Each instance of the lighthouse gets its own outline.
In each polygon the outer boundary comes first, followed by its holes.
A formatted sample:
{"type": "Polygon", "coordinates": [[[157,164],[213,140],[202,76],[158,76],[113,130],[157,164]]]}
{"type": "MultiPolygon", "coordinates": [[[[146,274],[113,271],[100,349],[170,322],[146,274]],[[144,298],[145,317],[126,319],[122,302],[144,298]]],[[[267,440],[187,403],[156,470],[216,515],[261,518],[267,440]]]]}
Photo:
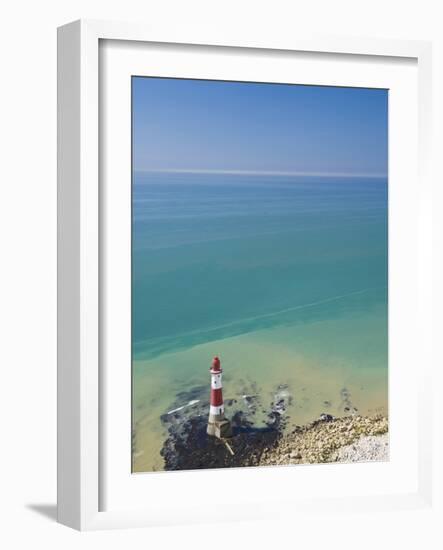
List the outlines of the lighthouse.
{"type": "Polygon", "coordinates": [[[208,418],[207,434],[221,439],[232,435],[231,424],[229,420],[225,419],[224,412],[224,406],[222,390],[222,372],[220,360],[218,357],[214,357],[210,368],[211,380],[210,403],[209,420],[208,418]]]}

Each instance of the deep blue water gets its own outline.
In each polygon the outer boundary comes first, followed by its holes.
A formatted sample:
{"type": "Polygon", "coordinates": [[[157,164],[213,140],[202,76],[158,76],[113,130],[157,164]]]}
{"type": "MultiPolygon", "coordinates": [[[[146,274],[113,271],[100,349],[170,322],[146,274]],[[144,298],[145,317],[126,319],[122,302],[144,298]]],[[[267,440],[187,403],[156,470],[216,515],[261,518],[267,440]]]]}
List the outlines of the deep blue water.
{"type": "Polygon", "coordinates": [[[385,179],[367,178],[339,178],[173,173],[134,173],[133,189],[132,335],[134,359],[145,359],[204,343],[279,325],[294,325],[359,314],[381,306],[387,312],[387,183],[385,179]]]}

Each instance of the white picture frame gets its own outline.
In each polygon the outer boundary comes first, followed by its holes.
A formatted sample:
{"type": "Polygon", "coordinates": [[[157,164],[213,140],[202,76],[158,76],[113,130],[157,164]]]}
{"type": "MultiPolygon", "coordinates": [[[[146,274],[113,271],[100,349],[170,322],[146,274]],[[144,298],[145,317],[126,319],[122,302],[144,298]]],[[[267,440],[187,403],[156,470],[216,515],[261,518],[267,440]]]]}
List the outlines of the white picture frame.
{"type": "MultiPolygon", "coordinates": [[[[212,39],[206,36],[186,36],[186,30],[167,36],[144,26],[114,22],[78,21],[60,28],[58,35],[58,186],[58,294],[58,518],[60,522],[80,530],[138,526],[145,526],[214,520],[214,512],[204,502],[183,506],[156,498],[161,493],[172,497],[171,491],[187,491],[189,487],[202,488],[210,482],[227,482],[227,474],[239,486],[249,487],[250,497],[228,508],[222,501],[216,521],[263,518],[267,498],[273,499],[268,489],[255,494],[253,488],[262,477],[264,487],[281,483],[294,474],[295,468],[253,469],[246,474],[239,470],[171,473],[144,478],[142,493],[148,502],[143,506],[129,504],[130,493],[119,502],[113,502],[111,509],[103,506],[102,486],[106,478],[104,452],[108,452],[103,422],[106,412],[100,344],[102,327],[101,304],[106,295],[99,283],[103,274],[102,232],[107,228],[99,222],[104,207],[100,173],[101,142],[100,137],[100,44],[107,40],[129,46],[139,44],[175,44],[175,50],[193,45],[195,50],[202,49],[210,56],[209,48],[222,48],[231,55],[247,56],[255,52],[327,54],[346,57],[350,60],[368,59],[412,60],[416,65],[418,88],[417,160],[418,174],[404,174],[411,179],[409,208],[414,207],[411,237],[417,241],[417,254],[411,257],[417,271],[414,281],[417,285],[415,320],[419,336],[416,345],[424,359],[417,377],[417,405],[412,424],[417,426],[417,458],[410,467],[418,468],[417,478],[404,490],[399,489],[383,494],[369,492],[357,495],[329,491],[327,500],[321,490],[312,489],[312,498],[297,499],[285,493],[288,509],[306,511],[334,506],[336,510],[344,511],[358,505],[368,510],[430,506],[432,488],[431,465],[431,402],[424,394],[425,385],[429,385],[432,363],[429,325],[432,311],[432,296],[428,283],[431,277],[432,235],[429,222],[432,197],[432,184],[429,173],[431,102],[430,98],[431,48],[430,43],[316,36],[310,35],[278,38],[234,37],[227,33],[212,39]],[[245,510],[244,501],[252,504],[245,510]]],[[[317,477],[319,486],[326,482],[327,467],[309,474],[311,467],[304,467],[303,476],[317,477]]],[[[365,475],[363,469],[353,469],[354,480],[365,475]]],[[[372,475],[382,475],[372,467],[372,475]]],[[[402,269],[400,256],[396,269],[402,269]]],[[[157,54],[158,63],[163,63],[161,55],[157,54]]]]}

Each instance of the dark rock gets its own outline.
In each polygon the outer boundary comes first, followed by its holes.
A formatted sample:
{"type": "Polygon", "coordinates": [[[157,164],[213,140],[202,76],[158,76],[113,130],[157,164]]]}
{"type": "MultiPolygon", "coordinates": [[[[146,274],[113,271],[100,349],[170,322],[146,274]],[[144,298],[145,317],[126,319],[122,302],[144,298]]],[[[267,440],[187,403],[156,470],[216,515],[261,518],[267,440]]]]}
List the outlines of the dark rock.
{"type": "Polygon", "coordinates": [[[231,422],[234,427],[250,427],[254,424],[248,419],[248,416],[242,411],[239,411],[235,412],[231,419],[231,422]]]}
{"type": "MultiPolygon", "coordinates": [[[[259,428],[253,428],[249,424],[233,426],[233,437],[228,441],[234,452],[234,457],[229,453],[222,441],[206,434],[207,419],[202,417],[186,419],[180,431],[172,430],[162,449],[161,454],[164,458],[166,470],[188,470],[192,469],[249,466],[256,465],[265,448],[270,448],[281,436],[279,429],[259,428]]],[[[237,415],[237,421],[241,418],[237,415]]]]}
{"type": "MultiPolygon", "coordinates": [[[[168,413],[162,415],[161,419],[167,430],[167,438],[161,451],[166,470],[188,470],[192,469],[248,466],[257,465],[265,448],[273,448],[282,436],[282,432],[287,418],[285,414],[290,397],[285,385],[281,385],[277,388],[271,408],[267,410],[261,404],[256,385],[250,384],[247,389],[254,392],[243,394],[244,410],[230,410],[226,416],[231,420],[232,435],[228,442],[234,451],[234,457],[230,454],[223,442],[214,437],[208,436],[206,432],[209,405],[207,388],[199,387],[191,388],[190,392],[179,392],[168,413]],[[256,427],[254,422],[257,407],[269,414],[264,427],[256,427]],[[196,403],[188,404],[195,399],[196,403]]],[[[233,407],[237,400],[229,399],[224,401],[227,407],[233,407]]]]}

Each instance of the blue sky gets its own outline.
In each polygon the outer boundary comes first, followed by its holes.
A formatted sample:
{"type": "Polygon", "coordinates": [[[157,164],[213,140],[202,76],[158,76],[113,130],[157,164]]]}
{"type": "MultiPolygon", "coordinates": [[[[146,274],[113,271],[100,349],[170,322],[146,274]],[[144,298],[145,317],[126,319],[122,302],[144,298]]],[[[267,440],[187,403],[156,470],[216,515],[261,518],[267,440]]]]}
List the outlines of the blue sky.
{"type": "Polygon", "coordinates": [[[383,175],[387,174],[388,104],[387,90],[212,81],[133,77],[133,166],[135,170],[286,172],[359,175],[383,175]]]}

